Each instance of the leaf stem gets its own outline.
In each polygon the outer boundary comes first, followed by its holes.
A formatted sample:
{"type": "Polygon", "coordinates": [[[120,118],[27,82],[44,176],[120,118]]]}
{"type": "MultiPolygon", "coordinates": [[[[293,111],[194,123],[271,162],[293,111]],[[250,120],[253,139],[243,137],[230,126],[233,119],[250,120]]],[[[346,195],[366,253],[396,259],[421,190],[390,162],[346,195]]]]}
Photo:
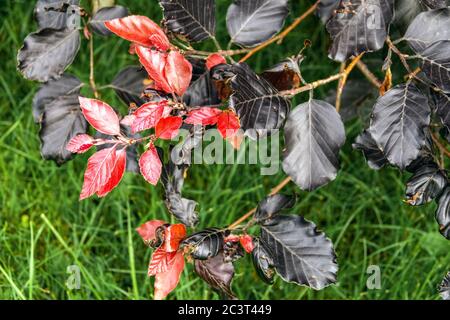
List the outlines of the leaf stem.
{"type": "Polygon", "coordinates": [[[441,143],[439,137],[435,134],[437,133],[431,133],[431,136],[433,141],[436,145],[441,153],[442,153],[446,156],[450,158],[450,151],[441,143]]]}
{"type": "Polygon", "coordinates": [[[320,0],[317,0],[310,8],[299,17],[295,19],[293,23],[289,26],[282,32],[274,37],[266,41],[254,48],[243,57],[240,61],[240,62],[244,62],[247,60],[256,53],[266,47],[275,42],[277,42],[277,44],[280,44],[285,37],[293,30],[304,20],[310,15],[315,12],[316,9],[320,2],[320,0]]]}

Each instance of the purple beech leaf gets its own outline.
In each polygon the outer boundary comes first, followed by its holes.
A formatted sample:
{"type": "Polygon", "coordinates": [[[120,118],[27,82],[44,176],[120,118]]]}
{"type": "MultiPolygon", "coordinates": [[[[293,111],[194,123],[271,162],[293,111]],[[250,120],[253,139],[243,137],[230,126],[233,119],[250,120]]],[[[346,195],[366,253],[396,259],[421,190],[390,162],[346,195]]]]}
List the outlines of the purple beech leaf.
{"type": "Polygon", "coordinates": [[[18,69],[27,80],[35,80],[41,82],[46,82],[52,79],[59,79],[65,70],[74,60],[80,47],[80,32],[76,29],[67,29],[56,30],[47,28],[30,34],[25,38],[23,47],[19,51],[17,58],[18,62],[18,69]]]}
{"type": "Polygon", "coordinates": [[[255,0],[249,1],[235,0],[228,9],[226,18],[227,28],[232,42],[244,47],[253,47],[258,45],[271,38],[281,30],[284,24],[285,19],[289,13],[288,0],[255,0]]]}
{"type": "Polygon", "coordinates": [[[450,40],[450,8],[445,8],[443,9],[433,10],[420,13],[410,24],[405,34],[404,39],[407,40],[411,48],[418,54],[437,41],[446,40],[450,40]]]}
{"type": "Polygon", "coordinates": [[[440,196],[447,184],[447,174],[434,163],[423,163],[414,173],[412,177],[408,181],[406,185],[406,202],[411,205],[416,206],[422,205],[430,202],[440,196]]]}
{"type": "Polygon", "coordinates": [[[271,218],[282,210],[291,208],[295,205],[296,199],[295,197],[281,194],[274,194],[276,195],[269,196],[260,202],[255,212],[254,217],[257,222],[261,222],[271,218]]]}
{"type": "MultiPolygon", "coordinates": [[[[194,227],[198,222],[198,215],[195,209],[197,205],[195,201],[188,199],[182,197],[182,190],[184,182],[184,175],[189,165],[182,164],[180,165],[174,164],[171,158],[170,161],[164,165],[162,170],[161,181],[165,191],[165,203],[170,213],[187,226],[194,227]]],[[[161,159],[162,159],[161,150],[159,150],[161,159]]]]}
{"type": "Polygon", "coordinates": [[[353,56],[356,56],[364,52],[376,51],[383,48],[388,32],[388,28],[393,18],[394,12],[394,0],[342,0],[336,12],[327,23],[326,27],[333,41],[329,55],[330,58],[337,61],[343,62],[353,56]]]}
{"type": "Polygon", "coordinates": [[[199,42],[214,37],[216,25],[215,12],[215,0],[158,0],[163,9],[164,17],[163,23],[169,31],[186,39],[190,42],[199,42]]]}
{"type": "Polygon", "coordinates": [[[66,145],[77,135],[87,133],[88,125],[82,113],[77,95],[62,96],[45,105],[42,118],[40,134],[41,146],[41,153],[44,159],[49,160],[53,160],[58,164],[62,164],[72,158],[72,153],[66,149],[66,145]]]}
{"type": "Polygon", "coordinates": [[[182,246],[190,248],[190,254],[193,259],[204,260],[217,256],[219,252],[223,247],[224,243],[224,231],[220,229],[216,228],[208,228],[193,234],[182,241],[182,246]]]}
{"type": "Polygon", "coordinates": [[[352,146],[355,150],[359,150],[363,152],[365,158],[368,163],[369,167],[375,170],[378,170],[385,166],[388,162],[383,152],[373,139],[369,131],[365,129],[356,139],[355,143],[352,146]]]}
{"type": "Polygon", "coordinates": [[[337,9],[339,6],[341,0],[321,0],[318,5],[317,10],[317,14],[320,18],[325,25],[331,17],[335,14],[337,9]]]}
{"type": "Polygon", "coordinates": [[[332,105],[324,101],[312,99],[296,107],[290,114],[286,123],[284,132],[285,136],[285,146],[284,157],[282,165],[283,169],[302,190],[312,191],[322,186],[335,179],[339,166],[339,151],[344,144],[346,139],[344,126],[340,116],[332,105]]]}
{"type": "Polygon", "coordinates": [[[214,290],[228,299],[234,300],[237,299],[233,292],[232,293],[231,285],[234,275],[234,265],[230,262],[225,262],[223,252],[217,255],[206,260],[195,260],[194,265],[195,272],[214,290]]]}
{"type": "Polygon", "coordinates": [[[332,243],[323,233],[317,230],[315,224],[304,219],[303,217],[294,215],[285,215],[281,216],[277,216],[261,225],[261,239],[265,242],[272,253],[273,264],[277,272],[285,281],[307,286],[317,290],[321,290],[327,286],[336,282],[336,276],[338,269],[336,258],[332,243]]]}
{"type": "Polygon", "coordinates": [[[450,300],[450,272],[448,272],[446,276],[444,278],[442,282],[439,287],[439,292],[443,300],[450,300]]]}
{"type": "Polygon", "coordinates": [[[75,28],[79,26],[75,25],[77,24],[80,18],[79,0],[38,0],[35,7],[34,14],[39,27],[39,29],[49,28],[57,30],[62,29],[68,27],[75,28]]]}
{"type": "Polygon", "coordinates": [[[68,74],[63,74],[60,79],[56,80],[51,80],[41,86],[35,95],[33,99],[33,116],[36,123],[40,122],[46,104],[50,103],[54,100],[62,96],[72,96],[70,95],[78,96],[83,85],[83,83],[76,77],[72,75],[68,74]]]}
{"type": "Polygon", "coordinates": [[[418,158],[421,149],[427,146],[427,140],[424,130],[430,123],[430,116],[431,112],[427,97],[412,83],[408,83],[399,85],[391,89],[378,99],[374,107],[370,126],[369,130],[374,140],[381,149],[391,164],[398,167],[403,171],[414,160],[418,158]]]}
{"type": "Polygon", "coordinates": [[[450,240],[450,186],[447,186],[440,197],[437,202],[438,206],[435,216],[438,223],[440,232],[446,239],[450,240]]]}
{"type": "Polygon", "coordinates": [[[128,16],[128,9],[122,6],[112,6],[110,7],[103,7],[97,11],[89,22],[89,26],[91,27],[92,31],[99,35],[104,36],[109,36],[113,34],[105,25],[104,23],[107,21],[128,16]]]}
{"type": "Polygon", "coordinates": [[[269,134],[270,130],[282,128],[290,108],[290,102],[284,97],[279,95],[279,92],[266,80],[260,77],[251,70],[246,63],[233,65],[232,72],[236,75],[230,79],[233,92],[229,102],[231,108],[235,110],[239,117],[241,126],[248,136],[254,139],[269,134]]]}
{"type": "Polygon", "coordinates": [[[128,106],[133,103],[138,107],[146,102],[142,96],[146,87],[145,82],[148,78],[148,76],[145,70],[139,67],[135,66],[128,66],[121,70],[117,75],[110,86],[116,93],[123,102],[128,106]]]}
{"type": "Polygon", "coordinates": [[[255,247],[252,252],[252,258],[253,264],[260,278],[265,282],[269,284],[273,284],[274,280],[275,273],[273,257],[273,253],[270,248],[263,240],[259,238],[255,238],[254,241],[255,247]]]}

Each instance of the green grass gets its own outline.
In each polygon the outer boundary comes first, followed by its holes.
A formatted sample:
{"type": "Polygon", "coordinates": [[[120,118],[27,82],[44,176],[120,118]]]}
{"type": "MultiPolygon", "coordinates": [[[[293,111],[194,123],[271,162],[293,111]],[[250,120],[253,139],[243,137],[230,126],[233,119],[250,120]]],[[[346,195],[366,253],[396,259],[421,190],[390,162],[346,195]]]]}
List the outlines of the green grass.
{"type": "MultiPolygon", "coordinates": [[[[30,1],[8,1],[0,10],[0,150],[0,299],[152,299],[152,280],[147,278],[146,271],[151,252],[142,243],[134,228],[145,221],[157,218],[172,221],[163,204],[161,187],[152,188],[141,177],[127,174],[119,187],[105,199],[94,198],[81,202],[77,201],[88,154],[60,167],[42,160],[39,151],[38,127],[34,124],[31,113],[31,102],[38,85],[25,80],[16,72],[16,53],[26,35],[35,29],[30,1]],[[66,288],[67,267],[76,264],[82,270],[81,289],[71,291],[66,288]]],[[[418,209],[409,207],[401,202],[407,177],[390,168],[376,173],[368,168],[361,154],[351,149],[351,143],[364,125],[357,120],[347,124],[347,142],[341,154],[342,167],[338,178],[327,186],[311,193],[302,192],[291,183],[284,192],[298,194],[298,203],[292,211],[314,221],[334,241],[340,267],[337,284],[319,292],[278,280],[270,287],[259,281],[248,256],[237,263],[233,290],[242,299],[438,299],[436,288],[450,265],[449,243],[438,233],[434,217],[435,203],[418,209]],[[379,265],[382,273],[381,290],[367,290],[368,265],[379,265]]],[[[254,206],[285,176],[281,173],[275,176],[260,176],[258,165],[200,165],[191,168],[185,187],[185,195],[198,201],[201,222],[198,228],[227,225],[254,206]]],[[[313,41],[313,47],[303,65],[304,76],[309,80],[319,79],[336,72],[340,66],[327,59],[328,40],[324,29],[317,18],[311,17],[290,35],[281,46],[274,45],[250,60],[250,65],[259,71],[287,56],[298,52],[307,38],[313,41]]],[[[137,62],[127,54],[127,44],[115,37],[107,39],[96,37],[96,74],[98,85],[108,84],[123,66],[137,62]]],[[[190,264],[184,272],[179,286],[169,299],[218,299],[193,272],[190,264]]],[[[132,12],[160,19],[160,11],[156,0],[118,0],[120,4],[129,5],[132,12]]],[[[79,55],[69,71],[87,82],[88,73],[88,48],[85,40],[79,55]]],[[[226,8],[230,1],[218,0],[218,38],[224,46],[227,40],[224,24],[226,8]]],[[[307,9],[307,1],[294,1],[291,18],[307,9]]],[[[113,92],[104,91],[101,98],[116,106],[121,105],[113,92]]],[[[315,92],[316,97],[321,97],[336,85],[332,84],[315,92]]],[[[370,54],[365,61],[380,61],[380,55],[370,54]]],[[[207,43],[204,48],[212,50],[212,44],[207,43]]],[[[297,102],[305,100],[303,96],[297,98],[297,102]]],[[[90,96],[89,89],[82,93],[90,96]]],[[[361,77],[356,70],[354,77],[361,77]]]]}

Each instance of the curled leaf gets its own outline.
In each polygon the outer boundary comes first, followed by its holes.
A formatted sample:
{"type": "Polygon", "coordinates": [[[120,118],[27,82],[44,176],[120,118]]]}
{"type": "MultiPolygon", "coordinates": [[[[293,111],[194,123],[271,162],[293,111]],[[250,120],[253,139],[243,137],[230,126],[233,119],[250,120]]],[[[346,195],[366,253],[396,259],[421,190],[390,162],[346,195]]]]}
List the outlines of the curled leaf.
{"type": "Polygon", "coordinates": [[[217,255],[206,260],[195,260],[194,265],[195,272],[214,290],[218,291],[218,293],[223,295],[229,299],[236,299],[236,297],[232,291],[231,287],[231,283],[234,276],[234,265],[230,262],[225,262],[224,259],[223,253],[217,255]]]}
{"type": "Polygon", "coordinates": [[[446,239],[450,240],[450,187],[447,186],[438,200],[438,207],[435,216],[437,221],[439,225],[439,229],[441,233],[446,239]]]}
{"type": "Polygon", "coordinates": [[[447,174],[439,168],[435,163],[424,163],[415,171],[413,175],[408,181],[406,185],[406,193],[407,203],[414,206],[422,205],[430,202],[441,194],[447,183],[447,174]]]}
{"type": "Polygon", "coordinates": [[[253,264],[258,274],[263,281],[269,284],[273,283],[275,274],[273,256],[274,255],[271,251],[270,247],[260,238],[256,238],[254,241],[256,246],[252,252],[252,258],[253,264]]]}
{"type": "Polygon", "coordinates": [[[283,209],[289,209],[294,206],[296,201],[295,197],[281,194],[275,194],[268,197],[261,201],[258,206],[254,215],[255,220],[258,222],[262,222],[273,217],[283,209]]]}
{"type": "Polygon", "coordinates": [[[192,258],[202,260],[206,260],[212,257],[217,256],[219,252],[222,248],[224,244],[224,233],[222,230],[215,228],[209,228],[193,234],[185,239],[181,244],[188,249],[192,258]]]}

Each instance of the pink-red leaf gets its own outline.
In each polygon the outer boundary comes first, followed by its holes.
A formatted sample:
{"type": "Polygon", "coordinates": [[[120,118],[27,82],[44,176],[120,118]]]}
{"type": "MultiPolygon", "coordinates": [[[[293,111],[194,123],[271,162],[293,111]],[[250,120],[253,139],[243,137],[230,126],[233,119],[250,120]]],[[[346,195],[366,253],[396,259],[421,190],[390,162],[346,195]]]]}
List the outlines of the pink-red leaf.
{"type": "Polygon", "coordinates": [[[146,70],[150,78],[154,81],[154,85],[155,89],[163,91],[167,93],[173,93],[174,91],[170,85],[165,77],[165,70],[167,62],[167,54],[159,51],[147,48],[140,46],[136,46],[135,50],[139,58],[140,62],[146,70]]]}
{"type": "Polygon", "coordinates": [[[171,265],[176,254],[176,252],[167,252],[162,248],[161,247],[156,249],[153,253],[148,269],[148,276],[154,276],[159,273],[162,273],[167,271],[170,265],[171,265]]]}
{"type": "Polygon", "coordinates": [[[220,64],[225,64],[227,63],[225,58],[221,55],[216,53],[209,55],[206,61],[206,66],[208,70],[210,70],[214,67],[220,64]]]}
{"type": "Polygon", "coordinates": [[[240,237],[240,243],[241,245],[247,253],[251,253],[254,249],[255,247],[253,242],[253,238],[249,235],[245,234],[240,237]]]}
{"type": "Polygon", "coordinates": [[[155,146],[151,144],[148,149],[141,157],[139,161],[140,170],[142,174],[146,181],[153,185],[157,184],[160,178],[162,170],[162,164],[155,146]]]}
{"type": "Polygon", "coordinates": [[[170,43],[167,37],[161,28],[157,24],[147,17],[134,15],[122,18],[115,19],[105,22],[105,26],[112,32],[120,37],[143,46],[150,47],[155,47],[161,50],[168,50],[170,47],[170,43]]]}
{"type": "Polygon", "coordinates": [[[66,147],[67,150],[73,153],[84,153],[88,151],[94,144],[95,141],[94,138],[89,135],[85,134],[79,134],[70,140],[66,147]]]}
{"type": "Polygon", "coordinates": [[[240,123],[239,119],[236,114],[230,111],[226,111],[219,115],[218,119],[217,128],[220,133],[224,139],[234,137],[237,133],[240,128],[240,123]]]}
{"type": "Polygon", "coordinates": [[[184,260],[183,251],[178,251],[172,260],[168,267],[167,271],[160,273],[156,274],[154,288],[155,286],[154,297],[155,300],[161,300],[165,298],[169,293],[175,289],[178,283],[185,264],[184,260]]]}
{"type": "Polygon", "coordinates": [[[126,147],[120,150],[116,150],[115,162],[114,167],[112,170],[111,175],[108,181],[102,186],[98,189],[97,194],[98,197],[104,197],[116,187],[120,182],[124,174],[126,167],[126,158],[127,160],[126,147]]]}
{"type": "Polygon", "coordinates": [[[85,98],[83,97],[79,97],[80,105],[84,116],[89,123],[98,131],[107,135],[111,135],[115,136],[120,134],[120,126],[119,119],[116,113],[111,106],[99,100],[85,98]]]}
{"type": "Polygon", "coordinates": [[[182,126],[182,122],[183,122],[181,117],[173,116],[165,118],[164,118],[160,120],[156,126],[155,130],[155,134],[157,138],[161,139],[170,140],[174,138],[178,135],[180,127],[182,126]]]}
{"type": "Polygon", "coordinates": [[[165,109],[167,106],[167,101],[164,100],[160,102],[150,102],[143,105],[138,109],[134,113],[134,120],[131,127],[133,133],[139,132],[145,130],[150,129],[156,126],[159,121],[162,117],[165,109]]]}
{"type": "Polygon", "coordinates": [[[186,226],[183,224],[174,224],[169,226],[165,229],[164,238],[164,243],[163,247],[166,252],[173,252],[177,251],[181,242],[186,236],[187,232],[186,231],[186,226]]]}
{"type": "Polygon", "coordinates": [[[109,180],[116,163],[116,146],[101,150],[96,153],[89,158],[87,166],[84,177],[84,182],[82,190],[80,196],[80,200],[90,197],[103,187],[109,180]]]}
{"type": "Polygon", "coordinates": [[[177,51],[173,50],[168,54],[166,67],[165,68],[165,76],[169,84],[173,90],[178,96],[182,96],[186,91],[190,85],[192,77],[192,65],[182,54],[177,51]]]}
{"type": "Polygon", "coordinates": [[[222,112],[220,109],[208,107],[201,107],[201,108],[190,111],[187,117],[184,122],[188,124],[196,125],[200,125],[204,126],[209,125],[213,125],[217,123],[218,119],[218,117],[222,112]]]}
{"type": "Polygon", "coordinates": [[[166,222],[161,220],[152,220],[143,224],[136,229],[136,230],[145,242],[149,242],[155,240],[156,236],[156,230],[161,226],[165,224],[166,224],[166,222]]]}

